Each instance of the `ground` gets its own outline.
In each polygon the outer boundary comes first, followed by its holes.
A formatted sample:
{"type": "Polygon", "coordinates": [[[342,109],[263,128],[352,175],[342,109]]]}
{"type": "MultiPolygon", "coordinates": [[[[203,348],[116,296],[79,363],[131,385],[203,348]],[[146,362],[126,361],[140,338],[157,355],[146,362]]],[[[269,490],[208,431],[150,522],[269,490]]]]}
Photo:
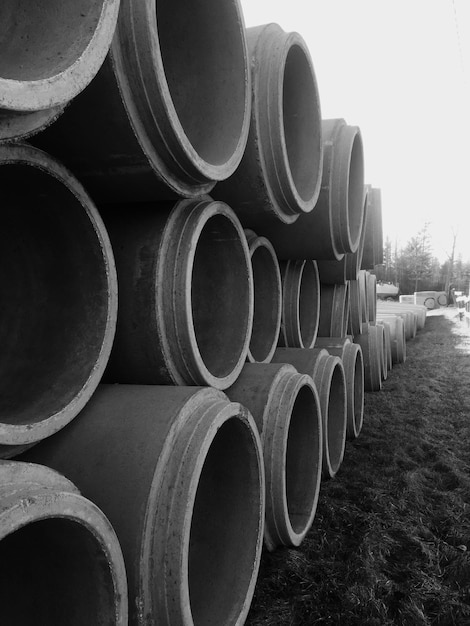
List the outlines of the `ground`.
{"type": "Polygon", "coordinates": [[[459,321],[457,309],[447,308],[429,313],[424,329],[407,346],[408,357],[405,363],[394,367],[380,392],[366,393],[364,427],[357,440],[347,443],[344,461],[335,479],[323,482],[316,516],[311,530],[300,548],[264,552],[257,587],[247,623],[253,626],[312,625],[372,626],[407,625],[470,626],[470,331],[465,320],[459,321]]]}

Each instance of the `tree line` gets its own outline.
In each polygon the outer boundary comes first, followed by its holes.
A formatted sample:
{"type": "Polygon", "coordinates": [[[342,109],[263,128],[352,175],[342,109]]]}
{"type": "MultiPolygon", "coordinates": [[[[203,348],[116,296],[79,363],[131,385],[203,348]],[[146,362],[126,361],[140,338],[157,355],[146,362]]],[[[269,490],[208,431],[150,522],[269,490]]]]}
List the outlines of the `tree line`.
{"type": "Polygon", "coordinates": [[[457,235],[454,233],[452,249],[446,261],[442,263],[433,255],[427,223],[416,235],[412,237],[403,248],[398,249],[397,244],[393,245],[387,236],[384,245],[384,263],[375,267],[375,272],[378,281],[389,282],[398,285],[401,294],[411,294],[417,291],[437,290],[449,293],[451,288],[469,294],[470,262],[464,262],[461,255],[455,256],[455,247],[457,235]]]}

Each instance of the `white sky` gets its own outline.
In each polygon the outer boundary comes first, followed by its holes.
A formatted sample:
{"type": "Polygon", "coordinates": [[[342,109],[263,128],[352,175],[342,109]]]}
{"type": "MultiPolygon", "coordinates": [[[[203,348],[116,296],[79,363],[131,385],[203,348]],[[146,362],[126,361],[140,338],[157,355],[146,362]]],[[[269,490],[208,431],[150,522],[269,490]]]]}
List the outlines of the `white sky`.
{"type": "Polygon", "coordinates": [[[452,249],[453,230],[458,233],[456,250],[461,253],[464,261],[470,260],[470,0],[241,0],[247,27],[276,21],[285,31],[298,31],[305,40],[310,51],[318,84],[323,118],[343,117],[348,124],[360,126],[364,142],[366,182],[382,189],[383,235],[403,245],[428,222],[434,254],[443,262],[452,249]]]}

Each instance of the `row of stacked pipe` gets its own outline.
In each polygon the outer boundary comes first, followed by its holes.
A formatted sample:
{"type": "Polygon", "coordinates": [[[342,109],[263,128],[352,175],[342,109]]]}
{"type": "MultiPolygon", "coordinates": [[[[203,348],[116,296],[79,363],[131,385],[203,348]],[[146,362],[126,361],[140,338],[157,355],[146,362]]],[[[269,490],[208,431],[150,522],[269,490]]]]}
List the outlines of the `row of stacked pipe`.
{"type": "Polygon", "coordinates": [[[377,312],[373,268],[382,255],[380,190],[364,185],[362,140],[359,129],[340,119],[323,121],[310,53],[301,37],[274,24],[245,29],[238,0],[173,1],[99,0],[3,1],[0,10],[0,166],[2,181],[2,260],[0,452],[0,579],[4,593],[0,620],[6,624],[240,624],[245,621],[255,587],[262,547],[298,546],[313,523],[322,478],[334,477],[342,462],[346,437],[357,438],[362,425],[364,388],[375,390],[379,332],[388,328],[392,358],[399,362],[404,313],[377,312]]]}

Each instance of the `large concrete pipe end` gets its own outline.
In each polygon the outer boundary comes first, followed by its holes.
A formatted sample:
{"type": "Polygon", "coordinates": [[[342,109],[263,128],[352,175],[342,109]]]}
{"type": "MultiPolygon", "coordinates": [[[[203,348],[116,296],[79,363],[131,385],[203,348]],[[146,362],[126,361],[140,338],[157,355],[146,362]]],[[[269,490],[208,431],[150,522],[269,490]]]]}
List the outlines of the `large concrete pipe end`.
{"type": "Polygon", "coordinates": [[[245,235],[237,217],[225,203],[202,199],[198,200],[184,200],[155,212],[154,206],[113,207],[103,214],[115,252],[120,292],[118,325],[106,381],[130,384],[157,384],[208,385],[222,390],[235,381],[247,357],[253,321],[253,280],[249,250],[245,235]]]}
{"type": "Polygon", "coordinates": [[[300,372],[311,376],[318,392],[321,412],[323,437],[322,473],[325,478],[331,478],[335,476],[343,460],[345,445],[347,420],[345,372],[340,358],[329,354],[325,349],[277,348],[273,358],[273,362],[291,364],[300,372]]]}
{"type": "Polygon", "coordinates": [[[305,261],[289,261],[281,263],[282,289],[282,319],[278,345],[287,347],[310,348],[314,346],[319,327],[320,313],[320,285],[316,261],[305,261]]]}
{"type": "Polygon", "coordinates": [[[115,29],[120,0],[67,0],[2,0],[0,8],[0,142],[13,140],[33,134],[51,122],[65,105],[87,86],[99,70],[109,49],[115,29]]]}
{"type": "Polygon", "coordinates": [[[96,79],[67,109],[58,121],[37,138],[37,144],[61,158],[80,178],[99,203],[154,201],[182,197],[198,197],[210,191],[216,182],[231,176],[243,155],[248,135],[251,106],[250,72],[243,16],[238,0],[201,0],[196,5],[188,0],[142,0],[138,2],[124,0],[122,4],[110,53],[96,79]]]}
{"type": "Polygon", "coordinates": [[[108,360],[114,336],[117,311],[117,282],[113,256],[106,230],[96,209],[83,188],[69,172],[45,153],[26,145],[0,146],[0,172],[2,183],[2,228],[0,233],[2,261],[0,265],[1,282],[9,296],[2,301],[0,332],[1,353],[0,368],[0,457],[14,456],[23,448],[52,434],[70,422],[84,406],[98,385],[108,360]]]}
{"type": "Polygon", "coordinates": [[[265,511],[265,484],[261,444],[256,425],[246,408],[230,402],[222,392],[209,388],[148,386],[102,385],[77,420],[54,437],[29,451],[26,456],[64,473],[78,485],[84,495],[97,503],[111,521],[121,544],[128,575],[130,624],[192,625],[221,624],[232,626],[244,623],[254,591],[262,549],[265,511]]]}
{"type": "Polygon", "coordinates": [[[252,66],[252,107],[250,131],[244,156],[234,175],[216,186],[213,192],[215,196],[228,202],[237,212],[243,224],[262,234],[266,223],[275,222],[293,223],[299,214],[312,212],[320,190],[323,154],[319,95],[309,50],[299,33],[286,33],[275,23],[247,29],[247,37],[252,66]]]}
{"type": "Polygon", "coordinates": [[[263,237],[258,237],[252,230],[245,230],[249,247],[253,274],[254,294],[254,302],[253,325],[247,358],[249,362],[256,362],[269,363],[276,349],[280,330],[282,309],[282,288],[279,264],[273,248],[269,241],[263,237]]]}
{"type": "Polygon", "coordinates": [[[97,506],[82,496],[70,481],[48,468],[29,463],[0,461],[0,582],[2,590],[2,623],[23,626],[35,624],[82,626],[86,624],[107,624],[114,626],[127,626],[127,584],[123,557],[118,540],[109,522],[97,506]]]}
{"type": "Polygon", "coordinates": [[[316,510],[320,486],[322,455],[322,429],[319,399],[314,385],[309,376],[299,374],[291,365],[254,363],[245,365],[237,381],[227,392],[230,399],[240,402],[249,409],[255,420],[261,436],[266,476],[266,508],[265,545],[270,551],[281,545],[298,547],[311,526],[316,510]]]}

